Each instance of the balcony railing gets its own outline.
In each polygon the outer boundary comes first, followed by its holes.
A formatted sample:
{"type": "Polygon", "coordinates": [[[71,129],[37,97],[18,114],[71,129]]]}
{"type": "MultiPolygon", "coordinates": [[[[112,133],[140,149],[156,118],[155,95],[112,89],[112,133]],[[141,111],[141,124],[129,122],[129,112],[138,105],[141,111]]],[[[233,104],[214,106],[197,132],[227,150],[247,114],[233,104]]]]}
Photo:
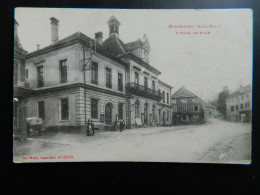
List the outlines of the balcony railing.
{"type": "Polygon", "coordinates": [[[159,92],[144,86],[140,85],[136,83],[132,82],[133,83],[127,83],[126,85],[126,89],[127,93],[133,94],[135,95],[144,97],[159,101],[162,97],[162,93],[159,92]]]}

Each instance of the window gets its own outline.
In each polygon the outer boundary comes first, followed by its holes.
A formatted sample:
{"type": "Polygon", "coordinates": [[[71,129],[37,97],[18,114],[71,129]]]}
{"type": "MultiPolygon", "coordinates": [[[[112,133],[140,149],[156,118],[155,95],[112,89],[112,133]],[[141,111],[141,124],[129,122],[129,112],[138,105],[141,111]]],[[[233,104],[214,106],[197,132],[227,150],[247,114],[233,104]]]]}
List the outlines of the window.
{"type": "Polygon", "coordinates": [[[119,103],[118,110],[118,118],[122,120],[123,118],[123,106],[124,104],[123,103],[119,103]]]}
{"type": "Polygon", "coordinates": [[[183,106],[182,110],[184,111],[182,112],[187,112],[187,106],[183,106]]]}
{"type": "Polygon", "coordinates": [[[239,106],[237,104],[236,106],[236,110],[239,110],[239,106]]]}
{"type": "Polygon", "coordinates": [[[42,119],[44,122],[45,118],[45,106],[44,101],[40,101],[39,103],[38,101],[38,117],[42,119]]]}
{"type": "Polygon", "coordinates": [[[243,109],[244,108],[244,104],[240,104],[240,109],[243,109]]]}
{"type": "Polygon", "coordinates": [[[111,69],[107,68],[106,69],[106,87],[111,88],[112,88],[111,75],[111,69]]]}
{"type": "Polygon", "coordinates": [[[92,62],[91,71],[91,83],[96,84],[98,84],[98,64],[94,62],[92,62]]]}
{"type": "Polygon", "coordinates": [[[167,93],[167,104],[169,104],[169,93],[167,93]]]}
{"type": "Polygon", "coordinates": [[[29,70],[27,68],[25,74],[27,80],[29,77],[29,70]]]}
{"type": "Polygon", "coordinates": [[[138,118],[139,118],[139,102],[137,100],[135,103],[135,117],[138,118]]]}
{"type": "Polygon", "coordinates": [[[69,109],[68,102],[68,98],[64,98],[60,100],[61,110],[60,109],[61,115],[61,120],[68,120],[69,118],[69,109]]]}
{"type": "Polygon", "coordinates": [[[155,81],[152,81],[152,90],[156,91],[155,90],[155,81]]]}
{"type": "Polygon", "coordinates": [[[176,99],[172,99],[172,103],[175,104],[176,104],[176,99]]]}
{"type": "Polygon", "coordinates": [[[60,83],[66,83],[67,81],[67,60],[65,59],[66,60],[61,60],[60,63],[60,83]]]}
{"type": "Polygon", "coordinates": [[[187,99],[181,99],[181,103],[187,103],[187,99]]]}
{"type": "Polygon", "coordinates": [[[43,66],[39,66],[38,68],[37,66],[37,86],[39,87],[43,87],[44,86],[43,79],[43,66]]]}
{"type": "Polygon", "coordinates": [[[120,73],[118,73],[118,89],[119,91],[123,91],[123,75],[120,73]]]}
{"type": "Polygon", "coordinates": [[[231,106],[231,112],[235,111],[234,110],[234,106],[231,106]]]}
{"type": "Polygon", "coordinates": [[[249,99],[249,95],[248,94],[246,95],[247,99],[249,99]]]}
{"type": "Polygon", "coordinates": [[[147,77],[144,77],[144,85],[146,91],[148,87],[148,81],[147,77]]]}
{"type": "Polygon", "coordinates": [[[152,113],[153,121],[155,121],[156,115],[155,109],[155,105],[153,105],[152,108],[152,113]]]}
{"type": "Polygon", "coordinates": [[[173,106],[173,112],[177,112],[177,106],[173,106]]]}
{"type": "Polygon", "coordinates": [[[138,84],[139,84],[139,75],[136,71],[135,73],[135,83],[138,84]]]}
{"type": "Polygon", "coordinates": [[[198,106],[194,106],[193,109],[194,112],[198,112],[199,111],[199,107],[198,106]]]}
{"type": "Polygon", "coordinates": [[[97,119],[98,117],[98,100],[96,99],[91,99],[91,118],[93,119],[97,119]]]}
{"type": "Polygon", "coordinates": [[[166,121],[167,120],[168,122],[169,118],[169,111],[167,111],[166,121]]]}
{"type": "Polygon", "coordinates": [[[198,103],[198,98],[192,98],[192,102],[197,103],[198,103]]]}
{"type": "Polygon", "coordinates": [[[163,90],[163,103],[165,103],[165,92],[163,90]]]}
{"type": "Polygon", "coordinates": [[[242,100],[244,100],[244,96],[242,94],[241,99],[242,100]]]}
{"type": "Polygon", "coordinates": [[[247,103],[248,107],[250,107],[250,102],[247,103]]]}

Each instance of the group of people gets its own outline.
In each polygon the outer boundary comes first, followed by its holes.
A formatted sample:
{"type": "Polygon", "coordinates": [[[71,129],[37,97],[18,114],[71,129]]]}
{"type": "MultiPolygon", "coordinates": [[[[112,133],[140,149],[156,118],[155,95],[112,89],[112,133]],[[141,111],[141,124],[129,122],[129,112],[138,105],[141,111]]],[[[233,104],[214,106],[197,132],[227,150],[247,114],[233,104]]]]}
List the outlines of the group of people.
{"type": "MultiPolygon", "coordinates": [[[[87,136],[90,136],[95,134],[94,122],[93,121],[89,119],[87,123],[87,136]]],[[[115,121],[114,124],[114,130],[117,130],[118,122],[119,122],[119,129],[121,133],[125,128],[125,122],[123,119],[122,121],[115,121]]]]}
{"type": "Polygon", "coordinates": [[[114,124],[114,130],[117,130],[118,124],[119,122],[119,128],[120,132],[123,132],[121,131],[125,129],[125,124],[124,120],[121,121],[115,121],[114,124]]]}

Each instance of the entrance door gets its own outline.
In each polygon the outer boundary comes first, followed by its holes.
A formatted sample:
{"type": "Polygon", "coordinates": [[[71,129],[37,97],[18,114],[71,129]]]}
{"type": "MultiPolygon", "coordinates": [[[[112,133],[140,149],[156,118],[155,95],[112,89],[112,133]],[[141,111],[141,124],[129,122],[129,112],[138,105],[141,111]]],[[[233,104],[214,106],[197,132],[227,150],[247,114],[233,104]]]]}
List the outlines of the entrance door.
{"type": "Polygon", "coordinates": [[[144,107],[144,123],[147,124],[148,122],[147,118],[148,120],[148,118],[147,114],[148,115],[147,113],[148,109],[148,104],[145,104],[144,107]]]}
{"type": "Polygon", "coordinates": [[[105,110],[105,124],[112,124],[112,105],[113,104],[109,103],[107,105],[106,103],[105,110]]]}

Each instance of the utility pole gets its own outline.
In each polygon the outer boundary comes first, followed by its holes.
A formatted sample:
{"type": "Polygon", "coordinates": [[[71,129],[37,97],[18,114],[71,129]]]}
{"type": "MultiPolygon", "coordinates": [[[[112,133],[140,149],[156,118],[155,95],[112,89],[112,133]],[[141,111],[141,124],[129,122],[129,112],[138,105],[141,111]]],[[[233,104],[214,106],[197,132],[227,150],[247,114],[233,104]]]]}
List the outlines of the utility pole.
{"type": "Polygon", "coordinates": [[[84,90],[84,119],[85,129],[87,132],[87,124],[86,107],[86,70],[91,70],[92,62],[92,56],[95,52],[96,54],[96,40],[95,43],[95,50],[94,52],[92,48],[93,46],[93,45],[91,41],[91,39],[88,44],[87,41],[85,47],[83,44],[83,69],[82,67],[83,74],[84,90]],[[88,51],[88,47],[89,45],[89,50],[90,54],[88,58],[86,58],[86,51],[88,51]],[[87,68],[86,68],[89,63],[90,61],[90,66],[87,68]]]}

